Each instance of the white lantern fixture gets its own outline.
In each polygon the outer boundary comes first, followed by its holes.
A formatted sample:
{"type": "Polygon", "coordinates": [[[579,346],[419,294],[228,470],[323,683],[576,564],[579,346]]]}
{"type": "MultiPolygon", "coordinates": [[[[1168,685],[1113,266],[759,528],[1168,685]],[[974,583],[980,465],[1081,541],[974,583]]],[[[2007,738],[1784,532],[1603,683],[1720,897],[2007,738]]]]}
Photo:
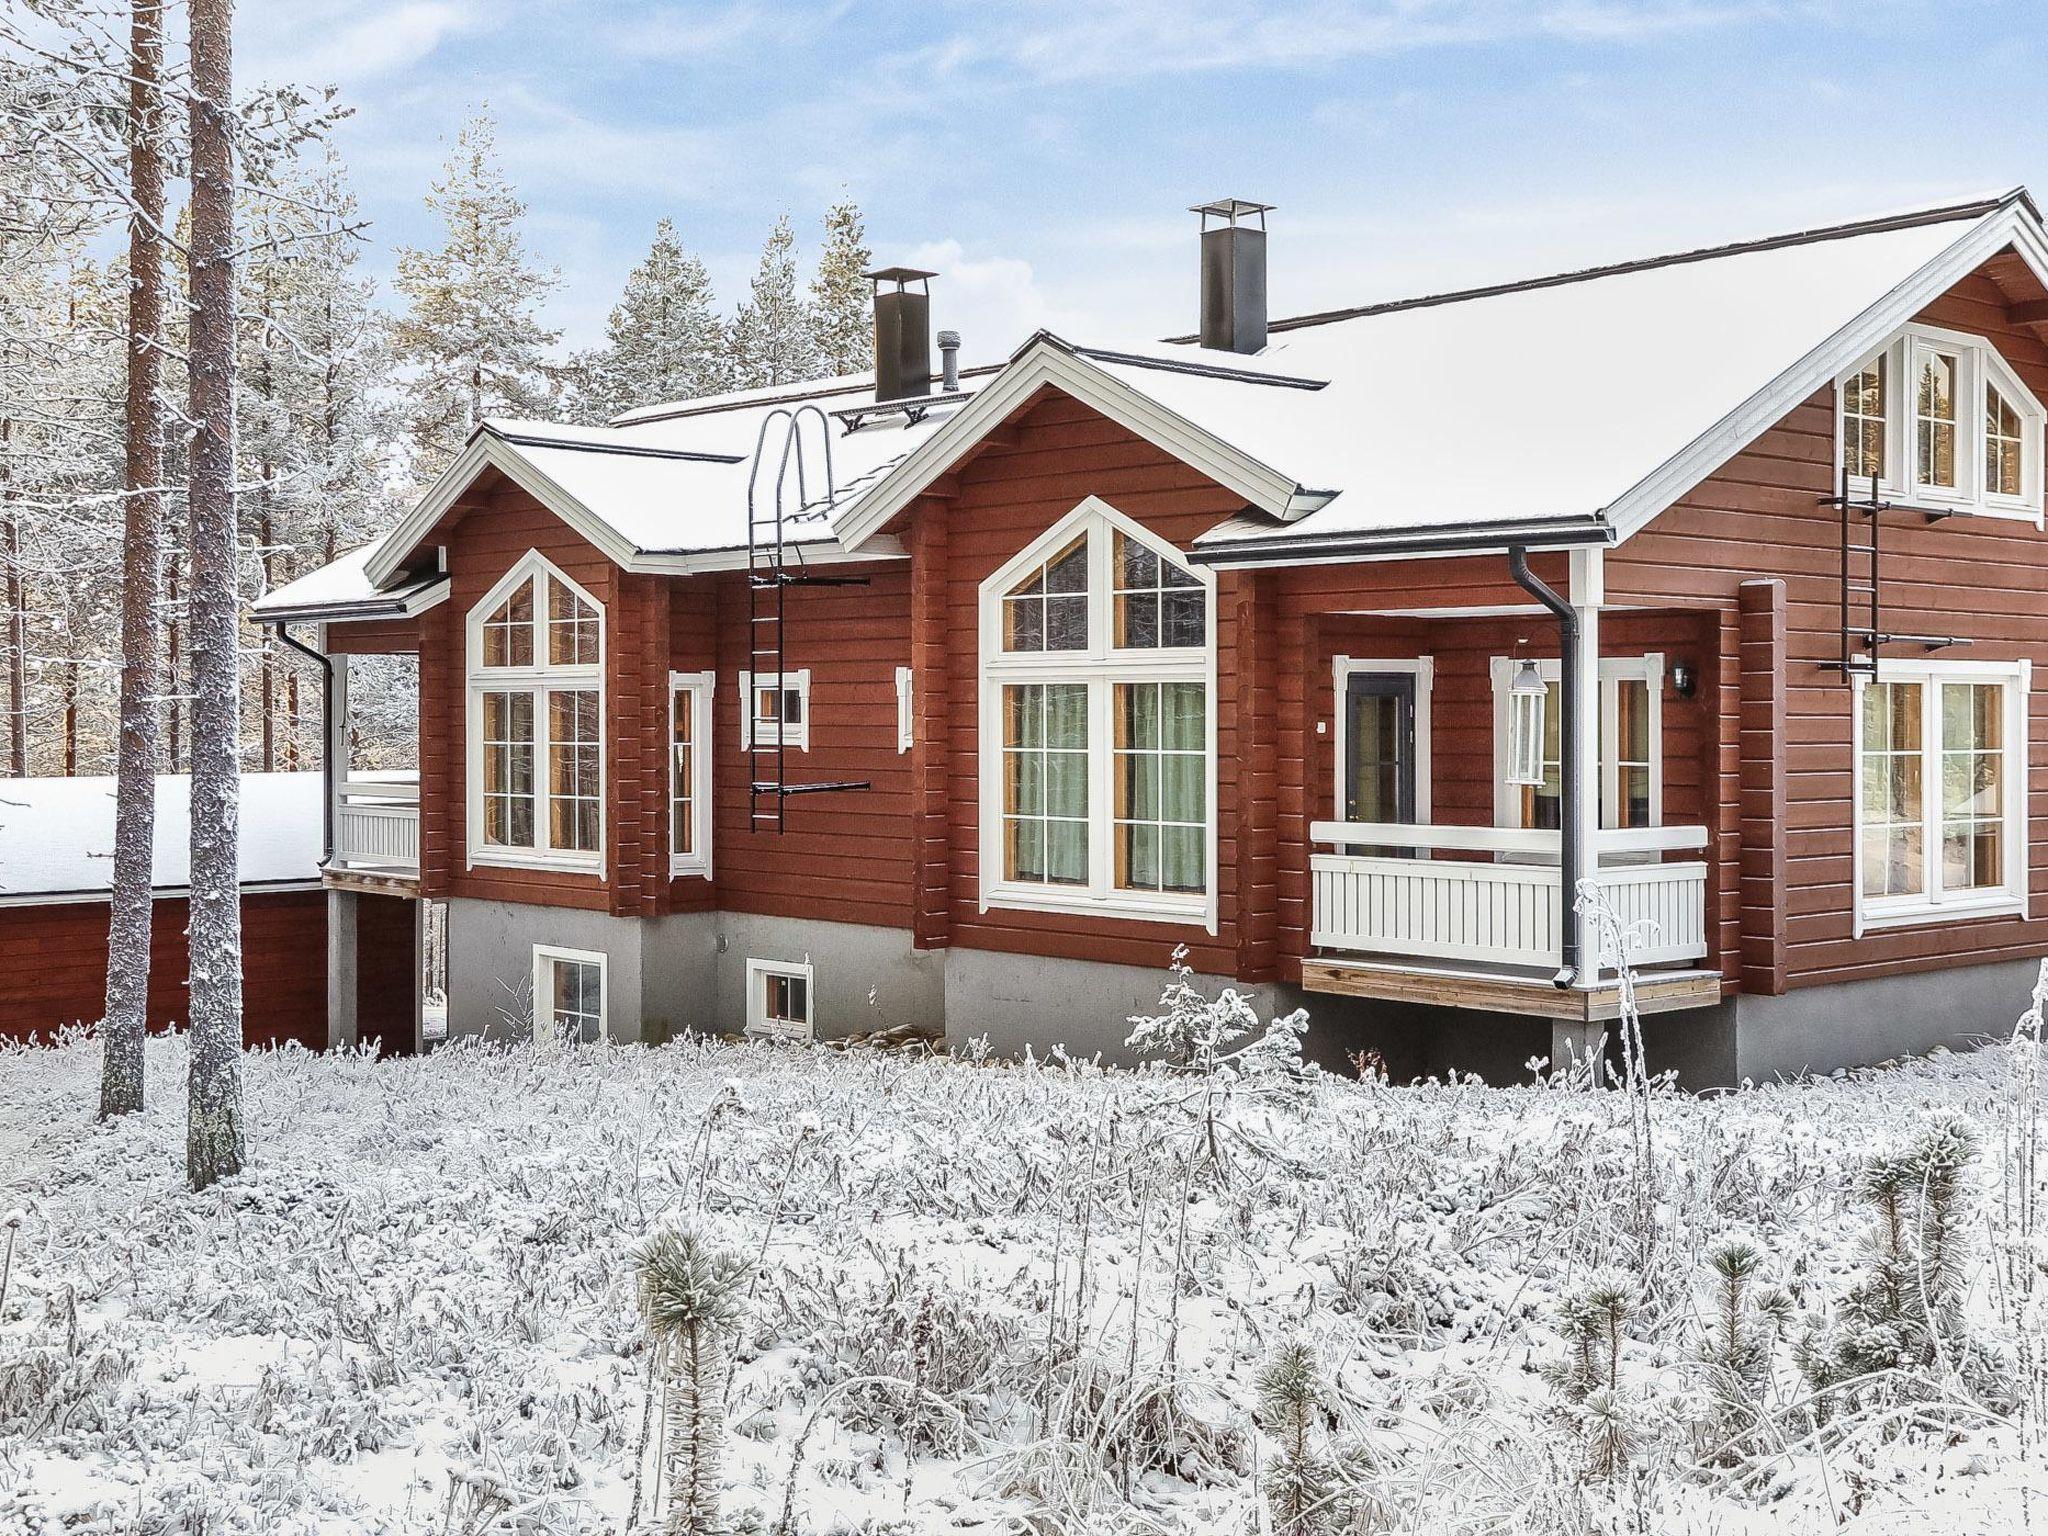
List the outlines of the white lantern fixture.
{"type": "Polygon", "coordinates": [[[1524,659],[1520,663],[1508,692],[1509,717],[1507,783],[1519,786],[1539,786],[1544,782],[1543,749],[1548,690],[1534,661],[1524,659]]]}

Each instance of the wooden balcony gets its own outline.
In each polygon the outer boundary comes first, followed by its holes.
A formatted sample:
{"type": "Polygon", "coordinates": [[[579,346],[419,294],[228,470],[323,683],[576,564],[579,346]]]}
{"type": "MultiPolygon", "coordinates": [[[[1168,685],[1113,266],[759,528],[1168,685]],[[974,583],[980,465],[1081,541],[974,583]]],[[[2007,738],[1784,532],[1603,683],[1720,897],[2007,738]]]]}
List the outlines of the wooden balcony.
{"type": "Polygon", "coordinates": [[[396,772],[375,776],[350,776],[337,784],[334,823],[334,851],[327,867],[328,884],[375,890],[410,889],[417,884],[419,868],[419,790],[417,774],[396,772]]]}
{"type": "MultiPolygon", "coordinates": [[[[1567,1018],[1598,1018],[1612,1005],[1617,957],[1610,942],[1595,956],[1596,972],[1577,989],[1557,989],[1551,980],[1561,965],[1564,923],[1558,873],[1559,833],[1486,827],[1317,822],[1310,835],[1327,850],[1311,854],[1313,945],[1325,955],[1304,965],[1305,984],[1320,989],[1567,1018]]],[[[1630,955],[1644,1008],[1686,1007],[1719,1000],[1719,976],[1703,970],[1670,970],[1708,957],[1705,861],[1659,862],[1665,854],[1705,848],[1704,827],[1603,830],[1594,838],[1599,867],[1589,874],[1630,934],[1630,955]]]]}

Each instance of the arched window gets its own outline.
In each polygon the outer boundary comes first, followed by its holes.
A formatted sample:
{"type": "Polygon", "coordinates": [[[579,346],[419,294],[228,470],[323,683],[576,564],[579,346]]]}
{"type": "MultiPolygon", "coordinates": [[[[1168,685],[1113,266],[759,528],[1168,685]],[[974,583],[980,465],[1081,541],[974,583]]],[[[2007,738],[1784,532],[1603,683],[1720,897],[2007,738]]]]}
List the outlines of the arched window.
{"type": "Polygon", "coordinates": [[[1188,567],[1176,549],[1093,496],[981,585],[982,905],[1204,920],[1215,920],[1214,577],[1188,567]]]}
{"type": "Polygon", "coordinates": [[[468,616],[468,838],[470,862],[595,869],[601,860],[603,827],[603,610],[594,598],[538,553],[530,550],[468,616]]]}

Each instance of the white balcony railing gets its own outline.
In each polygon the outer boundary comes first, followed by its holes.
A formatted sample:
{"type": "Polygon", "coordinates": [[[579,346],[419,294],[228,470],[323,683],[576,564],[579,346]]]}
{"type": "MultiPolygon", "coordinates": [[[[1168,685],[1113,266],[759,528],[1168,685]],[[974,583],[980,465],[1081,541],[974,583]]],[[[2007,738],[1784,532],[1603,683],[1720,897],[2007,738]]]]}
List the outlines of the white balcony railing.
{"type": "Polygon", "coordinates": [[[329,867],[353,872],[403,877],[417,876],[419,863],[419,792],[416,774],[393,774],[372,777],[351,776],[337,784],[333,858],[329,867]]]}
{"type": "MultiPolygon", "coordinates": [[[[1555,967],[1561,962],[1562,912],[1557,864],[1559,833],[1467,826],[1316,822],[1310,836],[1333,850],[1311,854],[1313,945],[1366,955],[1448,959],[1517,967],[1555,967]],[[1432,858],[1439,852],[1495,856],[1491,858],[1432,858]],[[1392,849],[1414,850],[1415,857],[1394,856],[1392,849]]],[[[1705,862],[1646,862],[1665,852],[1705,848],[1704,827],[1603,830],[1594,837],[1600,867],[1592,873],[1625,926],[1639,924],[1635,963],[1653,966],[1699,959],[1707,955],[1705,862]]],[[[1602,969],[1612,969],[1616,956],[1605,952],[1597,958],[1602,969]]]]}

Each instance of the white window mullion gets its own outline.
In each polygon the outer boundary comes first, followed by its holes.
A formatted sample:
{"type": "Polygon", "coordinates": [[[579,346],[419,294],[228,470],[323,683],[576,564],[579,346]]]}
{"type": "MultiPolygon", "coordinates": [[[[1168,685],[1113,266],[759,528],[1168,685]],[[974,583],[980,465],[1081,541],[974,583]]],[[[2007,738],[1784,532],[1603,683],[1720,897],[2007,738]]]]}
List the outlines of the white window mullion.
{"type": "Polygon", "coordinates": [[[1089,678],[1089,889],[1092,897],[1108,897],[1114,889],[1114,834],[1113,793],[1114,787],[1113,684],[1100,677],[1089,678]]]}
{"type": "Polygon", "coordinates": [[[1939,902],[1944,896],[1942,873],[1943,852],[1941,807],[1943,756],[1941,731],[1943,685],[1939,680],[1931,679],[1921,690],[1922,725],[1921,729],[1922,831],[1923,894],[1930,902],[1939,902]]]}

